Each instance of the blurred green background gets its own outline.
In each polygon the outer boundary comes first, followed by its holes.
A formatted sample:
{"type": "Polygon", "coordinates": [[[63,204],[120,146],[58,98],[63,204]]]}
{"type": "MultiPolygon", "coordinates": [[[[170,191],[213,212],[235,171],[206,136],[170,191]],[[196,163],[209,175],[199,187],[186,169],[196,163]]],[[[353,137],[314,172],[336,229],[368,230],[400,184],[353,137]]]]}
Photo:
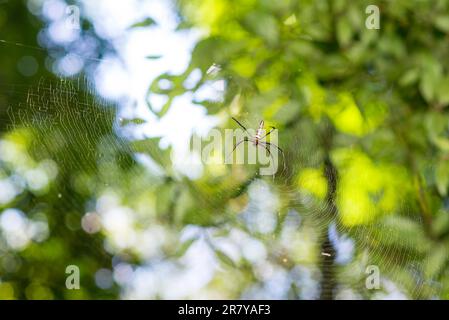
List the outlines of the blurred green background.
{"type": "MultiPolygon", "coordinates": [[[[0,1],[0,299],[440,299],[449,299],[449,114],[449,0],[425,1],[414,0],[378,1],[223,0],[133,1],[132,12],[151,1],[150,13],[131,22],[111,19],[119,2],[49,0],[0,1]],[[188,143],[191,136],[202,136],[198,129],[187,136],[182,129],[185,122],[193,128],[237,128],[231,117],[255,129],[261,120],[279,130],[278,143],[286,156],[275,176],[260,176],[257,165],[208,164],[180,169],[179,164],[189,162],[176,151],[183,145],[167,142],[167,135],[188,143]],[[114,69],[104,61],[119,54],[126,44],[118,40],[141,33],[145,43],[164,48],[164,37],[146,37],[144,32],[162,28],[167,7],[176,21],[169,29],[169,34],[193,35],[186,65],[175,73],[161,68],[170,64],[157,54],[143,54],[155,67],[137,69],[158,74],[147,83],[142,83],[144,111],[132,113],[120,98],[106,99],[103,93],[120,89],[104,79],[113,78],[114,69]],[[57,21],[74,17],[67,4],[80,9],[79,30],[57,42],[64,26],[57,21]],[[66,267],[75,264],[80,270],[80,289],[71,290],[66,287],[66,267]],[[374,13],[365,11],[370,4],[379,7],[379,29],[367,29],[365,22],[374,13]],[[109,20],[122,28],[119,36],[99,27],[99,20],[109,20]],[[175,115],[182,119],[178,126],[167,125],[175,115]],[[99,70],[104,70],[103,84],[95,80],[99,70]],[[196,119],[190,110],[200,110],[202,117],[196,119]],[[163,133],[145,134],[158,126],[163,133]]],[[[175,62],[182,58],[175,45],[168,48],[175,62]]],[[[133,96],[123,79],[123,96],[133,96]]],[[[138,44],[127,57],[139,56],[138,44]]]]}

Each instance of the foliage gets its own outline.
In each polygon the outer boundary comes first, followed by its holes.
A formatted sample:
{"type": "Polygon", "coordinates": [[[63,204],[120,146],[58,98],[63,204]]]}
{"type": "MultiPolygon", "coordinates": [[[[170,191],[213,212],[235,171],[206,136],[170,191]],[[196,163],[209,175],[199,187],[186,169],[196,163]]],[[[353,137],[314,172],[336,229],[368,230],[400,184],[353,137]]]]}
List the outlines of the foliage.
{"type": "MultiPolygon", "coordinates": [[[[12,246],[4,227],[0,237],[0,298],[99,298],[134,297],[131,286],[117,276],[118,267],[132,266],[136,276],[148,269],[160,270],[159,277],[169,276],[175,284],[192,264],[194,249],[211,253],[218,266],[202,287],[181,297],[208,297],[343,298],[348,297],[381,298],[398,291],[410,298],[449,298],[449,210],[448,206],[449,166],[448,112],[449,100],[449,48],[446,40],[449,33],[449,1],[424,2],[417,0],[378,1],[381,15],[380,30],[365,29],[366,9],[371,1],[240,0],[178,0],[181,33],[190,28],[201,28],[205,33],[193,49],[189,66],[182,74],[161,74],[148,88],[148,98],[163,94],[168,100],[160,110],[148,107],[160,119],[169,112],[175,98],[223,80],[225,87],[222,99],[194,100],[218,119],[220,128],[235,128],[231,115],[254,127],[261,119],[279,129],[279,142],[285,153],[285,170],[280,170],[273,179],[257,175],[258,166],[205,165],[201,177],[195,179],[182,175],[172,162],[171,149],[162,149],[159,138],[131,141],[119,136],[114,112],[94,100],[90,92],[79,95],[70,81],[47,93],[50,102],[42,120],[30,102],[13,109],[14,129],[3,131],[0,148],[0,179],[23,186],[14,198],[0,205],[0,209],[20,208],[27,226],[42,221],[49,231],[41,238],[34,232],[23,245],[12,246]],[[80,291],[65,290],[65,265],[79,265],[85,280],[80,291]],[[381,291],[365,289],[367,265],[378,265],[383,279],[381,291]],[[101,231],[90,233],[81,225],[86,212],[103,217],[101,231]],[[115,283],[100,290],[94,278],[100,268],[114,271],[115,283]],[[341,260],[340,245],[351,238],[355,246],[349,258],[341,260]],[[30,171],[37,170],[46,177],[46,183],[34,184],[30,171]],[[136,160],[136,154],[146,154],[151,161],[150,171],[136,160]],[[192,88],[186,80],[199,70],[201,77],[192,88]],[[271,289],[284,282],[280,295],[269,295],[271,289]],[[215,64],[218,72],[207,72],[215,64]]],[[[171,292],[154,284],[145,298],[172,298],[171,292]]],[[[124,127],[145,125],[140,118],[119,123],[124,127]]],[[[152,27],[154,20],[149,18],[133,26],[141,28],[152,27]]],[[[2,91],[0,117],[5,119],[6,98],[2,91]]],[[[52,88],[44,82],[39,88],[52,88]]]]}

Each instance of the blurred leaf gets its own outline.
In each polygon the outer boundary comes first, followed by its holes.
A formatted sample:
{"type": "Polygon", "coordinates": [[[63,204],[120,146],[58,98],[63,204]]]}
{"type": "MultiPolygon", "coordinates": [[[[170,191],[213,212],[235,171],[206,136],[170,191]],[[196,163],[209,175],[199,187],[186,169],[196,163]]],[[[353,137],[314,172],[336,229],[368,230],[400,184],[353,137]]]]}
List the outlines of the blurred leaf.
{"type": "Polygon", "coordinates": [[[202,100],[204,101],[193,101],[195,104],[204,106],[207,110],[208,114],[212,115],[217,113],[222,110],[223,106],[223,103],[214,101],[206,100],[202,100]]]}
{"type": "Polygon", "coordinates": [[[183,242],[176,252],[175,255],[176,257],[180,257],[184,256],[184,255],[191,246],[197,239],[198,238],[192,238],[183,242]]]}
{"type": "Polygon", "coordinates": [[[220,262],[229,267],[235,268],[236,266],[236,264],[234,262],[227,254],[220,250],[216,248],[214,250],[216,256],[220,262]]]}
{"type": "Polygon", "coordinates": [[[449,162],[444,160],[439,162],[438,163],[435,170],[435,177],[437,189],[441,196],[445,197],[447,194],[447,189],[449,182],[449,162]]]}
{"type": "Polygon", "coordinates": [[[159,59],[163,56],[161,55],[148,55],[150,56],[146,56],[146,59],[154,60],[159,59]]]}
{"type": "Polygon", "coordinates": [[[426,73],[421,79],[420,86],[420,91],[424,98],[427,102],[432,102],[434,98],[435,89],[437,80],[430,73],[426,73]]]}
{"type": "Polygon", "coordinates": [[[338,40],[341,46],[345,47],[350,43],[353,33],[352,27],[349,21],[343,17],[343,18],[339,19],[337,23],[337,32],[336,30],[338,40]]]}
{"type": "Polygon", "coordinates": [[[303,168],[300,173],[298,177],[298,186],[305,191],[309,192],[318,198],[323,200],[326,195],[328,187],[326,178],[325,178],[323,169],[321,168],[317,169],[313,168],[303,168]]]}
{"type": "Polygon", "coordinates": [[[143,20],[139,22],[132,24],[129,28],[143,27],[147,27],[151,26],[156,25],[156,21],[150,17],[148,17],[143,20]]]}
{"type": "Polygon", "coordinates": [[[144,140],[137,140],[131,142],[131,148],[133,152],[142,153],[149,155],[152,159],[164,169],[171,168],[171,149],[169,148],[165,150],[161,150],[159,146],[160,138],[148,138],[144,140]]]}
{"type": "Polygon", "coordinates": [[[437,91],[438,102],[443,106],[445,106],[449,104],[449,77],[447,77],[438,82],[437,91]]]}
{"type": "Polygon", "coordinates": [[[405,72],[402,76],[399,81],[400,85],[404,86],[408,86],[414,84],[419,78],[419,71],[416,67],[405,72]]]}
{"type": "Polygon", "coordinates": [[[175,31],[179,31],[192,28],[195,26],[192,23],[185,20],[182,20],[178,25],[175,30],[175,31]]]}
{"type": "Polygon", "coordinates": [[[439,273],[448,262],[449,252],[446,246],[442,245],[432,246],[432,249],[430,253],[424,261],[424,273],[427,278],[433,278],[439,273]]]}
{"type": "Polygon", "coordinates": [[[178,189],[171,183],[167,181],[167,182],[162,185],[158,187],[158,195],[156,198],[156,209],[158,216],[162,217],[166,217],[168,215],[173,214],[170,212],[178,199],[176,198],[178,189]]]}
{"type": "Polygon", "coordinates": [[[434,21],[436,27],[442,31],[445,32],[449,32],[449,15],[444,15],[440,16],[437,16],[434,21]]]}
{"type": "Polygon", "coordinates": [[[124,118],[126,119],[122,119],[120,122],[121,125],[124,126],[131,124],[134,124],[139,125],[147,122],[146,121],[146,120],[140,118],[136,118],[130,119],[124,118]]]}
{"type": "Polygon", "coordinates": [[[422,253],[432,246],[431,245],[424,232],[420,224],[410,219],[398,216],[388,216],[383,219],[377,225],[375,236],[379,244],[380,244],[401,250],[405,249],[414,251],[418,253],[422,253]]]}
{"type": "Polygon", "coordinates": [[[434,218],[432,222],[432,230],[434,234],[438,237],[442,237],[445,233],[449,231],[449,212],[444,210],[439,210],[434,218]]]}
{"type": "Polygon", "coordinates": [[[420,91],[423,96],[428,103],[433,103],[436,97],[436,91],[442,76],[442,69],[441,64],[437,61],[430,57],[423,57],[424,61],[423,63],[424,67],[422,71],[421,79],[420,84],[420,91]]]}
{"type": "Polygon", "coordinates": [[[250,30],[265,40],[269,45],[274,45],[278,42],[279,34],[279,29],[277,20],[270,14],[263,12],[250,11],[252,12],[248,13],[244,20],[244,25],[250,30]]]}

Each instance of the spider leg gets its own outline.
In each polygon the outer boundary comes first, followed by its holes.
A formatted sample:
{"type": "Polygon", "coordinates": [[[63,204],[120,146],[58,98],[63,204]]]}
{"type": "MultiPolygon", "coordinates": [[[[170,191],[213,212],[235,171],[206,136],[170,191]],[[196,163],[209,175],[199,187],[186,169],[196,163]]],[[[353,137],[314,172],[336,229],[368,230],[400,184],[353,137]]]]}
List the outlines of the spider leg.
{"type": "MultiPolygon", "coordinates": [[[[243,139],[234,145],[233,149],[229,154],[227,158],[228,161],[229,158],[233,153],[239,145],[245,142],[246,142],[251,140],[247,137],[244,137],[243,139]]],[[[227,160],[226,163],[228,163],[227,160]]]]}
{"type": "Polygon", "coordinates": [[[274,159],[271,152],[270,151],[268,146],[266,146],[264,142],[259,142],[259,146],[260,145],[266,150],[273,161],[274,161],[274,159]]]}
{"type": "Polygon", "coordinates": [[[266,134],[260,138],[260,140],[270,135],[271,133],[272,132],[277,129],[275,127],[271,127],[271,130],[266,134]]]}
{"type": "MultiPolygon", "coordinates": [[[[268,153],[273,163],[274,163],[274,159],[273,156],[268,147],[264,142],[259,142],[259,146],[260,144],[268,153]]],[[[273,172],[273,182],[274,180],[275,172],[274,174],[273,172]]]]}
{"type": "Polygon", "coordinates": [[[247,133],[250,137],[251,135],[246,128],[246,127],[241,124],[236,118],[232,117],[231,118],[247,133]]]}
{"type": "Polygon", "coordinates": [[[231,152],[231,153],[234,152],[238,145],[242,144],[241,143],[249,141],[248,137],[244,137],[242,140],[235,144],[235,145],[232,151],[231,152]]]}
{"type": "Polygon", "coordinates": [[[268,146],[273,146],[277,148],[279,152],[280,151],[282,154],[283,156],[284,154],[284,153],[282,149],[275,144],[273,143],[267,142],[263,141],[265,142],[260,142],[268,146]]]}
{"type": "Polygon", "coordinates": [[[263,146],[267,148],[268,151],[269,147],[269,146],[273,146],[277,148],[278,151],[282,154],[283,160],[283,164],[284,170],[286,166],[285,162],[285,158],[283,150],[275,144],[274,143],[266,142],[265,141],[263,142],[258,143],[263,145],[263,146]]]}

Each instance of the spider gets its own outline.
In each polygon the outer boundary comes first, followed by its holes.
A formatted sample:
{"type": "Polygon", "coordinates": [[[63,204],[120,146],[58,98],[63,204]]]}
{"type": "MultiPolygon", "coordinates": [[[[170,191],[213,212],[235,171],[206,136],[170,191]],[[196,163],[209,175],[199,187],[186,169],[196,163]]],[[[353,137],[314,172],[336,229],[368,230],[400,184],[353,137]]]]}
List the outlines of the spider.
{"type": "Polygon", "coordinates": [[[236,143],[231,153],[232,154],[235,150],[241,143],[248,142],[252,142],[256,147],[261,146],[266,150],[272,159],[273,159],[272,155],[270,151],[270,146],[277,148],[281,153],[284,158],[284,153],[282,149],[275,144],[265,141],[261,140],[265,138],[271,134],[276,128],[271,125],[269,132],[262,136],[264,132],[264,120],[260,120],[259,126],[254,137],[249,133],[245,126],[244,126],[236,119],[233,116],[232,118],[250,137],[244,137],[240,142],[236,143]]]}

